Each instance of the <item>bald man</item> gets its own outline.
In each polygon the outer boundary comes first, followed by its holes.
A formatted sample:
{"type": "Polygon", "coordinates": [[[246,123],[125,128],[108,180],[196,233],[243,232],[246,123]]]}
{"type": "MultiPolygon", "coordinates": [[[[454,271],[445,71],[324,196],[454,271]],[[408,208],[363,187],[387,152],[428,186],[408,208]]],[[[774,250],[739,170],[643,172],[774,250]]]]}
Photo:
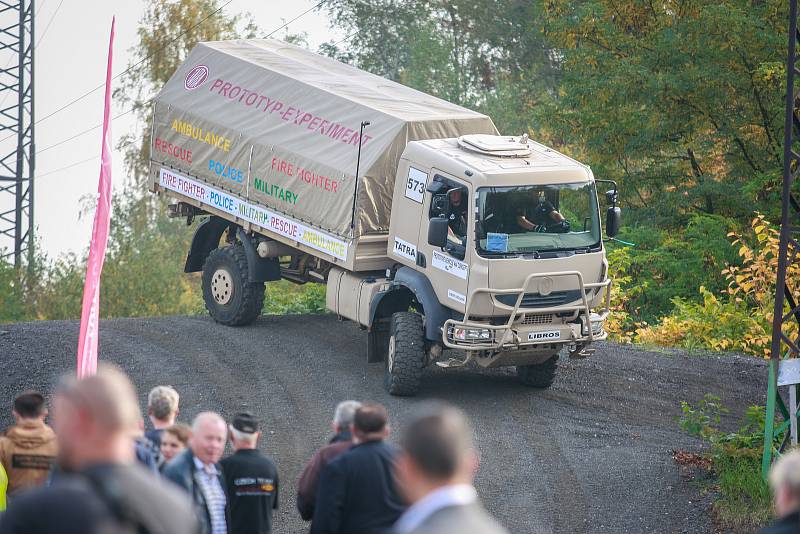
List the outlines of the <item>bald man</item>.
{"type": "Polygon", "coordinates": [[[134,388],[129,379],[116,367],[101,364],[96,375],[80,380],[70,377],[62,379],[55,396],[53,420],[59,447],[57,463],[60,470],[50,486],[19,496],[0,518],[0,532],[11,534],[99,534],[172,533],[195,534],[198,527],[190,501],[182,492],[162,481],[134,462],[133,437],[141,417],[134,388]]]}
{"type": "Polygon", "coordinates": [[[163,476],[188,492],[194,502],[196,515],[201,525],[200,534],[227,534],[229,520],[224,478],[219,463],[224,451],[227,437],[227,426],[224,420],[219,414],[212,412],[203,412],[196,416],[193,422],[189,448],[175,458],[164,468],[163,476]]]}

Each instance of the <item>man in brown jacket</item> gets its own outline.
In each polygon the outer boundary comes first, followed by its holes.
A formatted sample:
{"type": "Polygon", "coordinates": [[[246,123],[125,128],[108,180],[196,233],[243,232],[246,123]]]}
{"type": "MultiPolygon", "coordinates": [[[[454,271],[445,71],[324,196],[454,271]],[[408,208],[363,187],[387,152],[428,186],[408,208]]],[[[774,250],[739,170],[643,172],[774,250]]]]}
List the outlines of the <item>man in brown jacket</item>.
{"type": "Polygon", "coordinates": [[[349,400],[341,402],[337,405],[332,423],[334,434],[328,445],[316,452],[304,469],[298,482],[297,501],[298,510],[302,518],[307,521],[312,520],[320,474],[323,468],[332,460],[353,447],[353,443],[350,426],[353,422],[356,410],[361,407],[361,402],[349,400]]]}
{"type": "Polygon", "coordinates": [[[13,405],[13,415],[17,424],[10,427],[0,439],[0,461],[8,475],[8,495],[12,498],[19,492],[29,488],[41,486],[46,482],[51,465],[58,451],[55,433],[44,421],[48,413],[43,396],[36,392],[26,392],[16,398],[13,405]]]}

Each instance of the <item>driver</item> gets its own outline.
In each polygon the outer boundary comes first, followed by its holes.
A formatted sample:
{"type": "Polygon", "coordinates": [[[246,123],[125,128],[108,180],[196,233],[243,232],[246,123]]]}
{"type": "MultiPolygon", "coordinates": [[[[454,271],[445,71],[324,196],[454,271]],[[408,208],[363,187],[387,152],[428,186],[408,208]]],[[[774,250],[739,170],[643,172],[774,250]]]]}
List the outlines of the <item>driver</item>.
{"type": "Polygon", "coordinates": [[[516,224],[524,231],[541,231],[549,227],[558,226],[564,231],[568,231],[568,224],[565,218],[553,205],[546,197],[543,190],[532,190],[532,194],[534,201],[533,206],[518,206],[516,216],[516,224]]]}
{"type": "Polygon", "coordinates": [[[448,217],[448,238],[452,241],[459,244],[463,244],[463,240],[467,234],[467,203],[464,197],[463,190],[459,189],[454,189],[449,192],[449,197],[450,209],[448,217]]]}

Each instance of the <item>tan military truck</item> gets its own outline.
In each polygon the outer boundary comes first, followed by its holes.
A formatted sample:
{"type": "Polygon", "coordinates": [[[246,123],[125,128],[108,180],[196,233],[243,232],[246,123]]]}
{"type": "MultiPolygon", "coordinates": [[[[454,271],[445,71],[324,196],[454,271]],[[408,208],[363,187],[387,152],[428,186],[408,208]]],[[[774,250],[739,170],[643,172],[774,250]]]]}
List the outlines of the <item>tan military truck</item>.
{"type": "MultiPolygon", "coordinates": [[[[385,388],[395,395],[415,395],[424,366],[458,367],[473,361],[484,367],[514,366],[523,384],[546,388],[553,382],[559,351],[565,347],[576,358],[590,354],[589,344],[606,337],[603,325],[609,313],[609,280],[595,179],[590,168],[523,136],[500,136],[490,118],[275,39],[199,43],[155,99],[152,126],[150,189],[174,198],[172,215],[199,219],[184,271],[202,273],[203,297],[209,313],[219,323],[234,326],[253,323],[262,310],[266,282],[284,279],[297,283],[326,283],[327,307],[339,317],[355,321],[368,331],[367,361],[385,363],[385,388]]],[[[620,223],[615,184],[609,182],[606,234],[613,237],[620,223]]]]}

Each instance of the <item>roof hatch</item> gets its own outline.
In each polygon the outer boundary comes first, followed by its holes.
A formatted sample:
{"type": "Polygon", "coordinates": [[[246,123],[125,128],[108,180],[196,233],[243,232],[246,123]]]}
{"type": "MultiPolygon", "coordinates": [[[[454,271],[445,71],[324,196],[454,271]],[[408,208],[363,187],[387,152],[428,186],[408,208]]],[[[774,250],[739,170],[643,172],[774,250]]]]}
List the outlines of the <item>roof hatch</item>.
{"type": "Polygon", "coordinates": [[[531,149],[528,143],[528,138],[527,133],[519,137],[482,134],[474,134],[470,135],[465,135],[458,138],[458,143],[461,148],[471,151],[491,156],[508,157],[523,157],[531,155],[531,149]]]}

